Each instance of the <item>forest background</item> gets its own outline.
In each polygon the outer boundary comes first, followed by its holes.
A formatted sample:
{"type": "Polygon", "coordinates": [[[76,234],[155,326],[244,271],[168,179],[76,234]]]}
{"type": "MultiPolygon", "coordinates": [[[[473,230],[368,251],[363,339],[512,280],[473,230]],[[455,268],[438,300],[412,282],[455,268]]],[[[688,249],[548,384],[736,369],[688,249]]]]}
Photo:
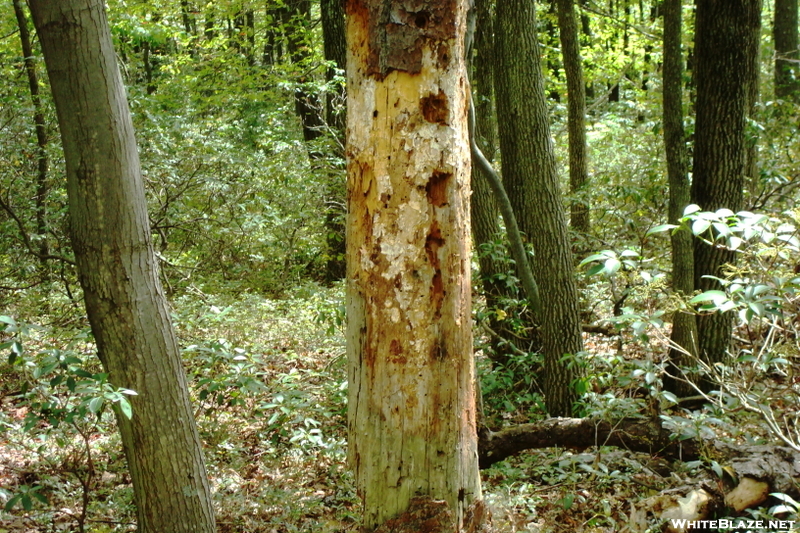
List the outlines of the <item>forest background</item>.
{"type": "MultiPolygon", "coordinates": [[[[473,177],[473,256],[475,349],[486,432],[573,414],[594,428],[630,419],[652,421],[677,440],[703,442],[694,461],[666,462],[661,453],[620,452],[572,440],[554,430],[533,450],[483,469],[484,495],[500,531],[644,529],[666,520],[647,501],[676,486],[687,499],[704,483],[718,486],[713,516],[794,517],[796,487],[764,476],[775,496],[739,508],[724,499],[731,468],[713,443],[748,445],[778,443],[797,453],[797,268],[797,2],[739,2],[753,39],[738,41],[742,60],[710,80],[722,88],[736,86],[742,128],[737,130],[739,177],[722,176],[735,193],[727,204],[688,189],[676,214],[676,159],[688,185],[693,156],[703,149],[705,160],[725,160],[731,153],[709,151],[695,121],[710,104],[695,70],[726,53],[721,41],[695,39],[695,7],[673,2],[537,3],[535,24],[521,15],[530,4],[476,2],[477,22],[471,64],[478,142],[486,158],[499,168],[532,253],[538,289],[547,309],[566,302],[576,337],[571,345],[540,316],[505,243],[508,220],[501,218],[483,183],[473,177]],[[510,104],[530,86],[541,89],[544,115],[554,140],[551,177],[565,193],[538,203],[550,210],[533,219],[523,201],[543,181],[537,169],[513,182],[514,146],[520,138],[510,104]],[[715,243],[724,253],[711,279],[677,288],[674,243],[681,234],[715,243]],[[541,72],[530,74],[513,61],[516,16],[538,40],[541,72]],[[669,150],[669,81],[677,79],[685,155],[668,158],[669,150]],[[690,316],[718,336],[716,349],[676,340],[673,323],[690,316]],[[560,242],[541,244],[537,229],[568,214],[571,226],[560,242]],[[583,80],[577,85],[565,38],[571,9],[583,80]],[[687,65],[674,71],[666,47],[676,37],[687,65]],[[677,5],[684,22],[676,35],[665,22],[677,5]],[[534,249],[560,251],[555,263],[542,264],[534,249]],[[695,376],[698,388],[687,387],[680,375],[695,376]]],[[[347,384],[344,332],[345,126],[345,30],[342,4],[298,0],[266,3],[110,2],[107,13],[138,141],[153,243],[181,351],[221,531],[340,531],[358,528],[362,512],[354,481],[345,464],[347,384]]],[[[109,382],[88,323],[70,239],[64,154],[37,34],[21,1],[0,11],[0,102],[0,303],[3,338],[0,491],[5,506],[0,527],[10,531],[130,531],[135,525],[134,492],[111,411],[130,417],[133,392],[109,382]]],[[[707,25],[708,36],[725,32],[707,25]]]]}

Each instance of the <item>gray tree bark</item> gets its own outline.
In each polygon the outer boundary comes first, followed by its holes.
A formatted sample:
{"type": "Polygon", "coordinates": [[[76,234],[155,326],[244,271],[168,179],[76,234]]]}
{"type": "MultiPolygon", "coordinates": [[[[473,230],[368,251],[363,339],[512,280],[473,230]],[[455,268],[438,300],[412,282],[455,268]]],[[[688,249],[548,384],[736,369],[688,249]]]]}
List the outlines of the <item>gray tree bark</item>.
{"type": "Polygon", "coordinates": [[[774,89],[776,98],[787,98],[797,101],[800,97],[800,65],[798,61],[800,57],[798,31],[798,0],[775,0],[775,9],[773,27],[773,36],[775,51],[774,89]]]}
{"type": "Polygon", "coordinates": [[[577,18],[574,7],[574,0],[555,0],[564,68],[566,76],[568,95],[568,125],[570,194],[573,196],[570,207],[570,224],[573,230],[583,233],[590,232],[590,219],[589,206],[585,198],[586,189],[589,179],[586,128],[586,97],[577,18]]]}
{"type": "Polygon", "coordinates": [[[133,418],[117,415],[134,489],[140,533],[214,533],[215,527],[210,489],[203,461],[203,454],[191,409],[185,376],[164,293],[160,284],[150,234],[143,183],[133,128],[102,0],[31,0],[30,5],[42,46],[53,93],[65,155],[72,241],[86,307],[99,355],[113,385],[135,390],[139,395],[132,398],[133,418]]]}
{"type": "MultiPolygon", "coordinates": [[[[758,47],[751,41],[759,35],[761,0],[732,0],[722,3],[715,0],[698,0],[696,13],[695,74],[697,96],[693,179],[691,187],[692,202],[705,210],[730,209],[735,212],[743,208],[743,188],[747,165],[746,118],[750,109],[751,89],[749,84],[755,75],[751,70],[758,63],[750,56],[758,47]]],[[[731,338],[733,319],[732,313],[716,313],[698,316],[698,347],[700,357],[711,363],[724,360],[731,338]]],[[[736,264],[735,253],[723,248],[709,245],[696,238],[694,250],[695,270],[695,288],[703,291],[720,288],[718,283],[707,276],[723,277],[725,264],[736,264]]],[[[704,383],[706,389],[714,384],[704,383]]]]}
{"type": "Polygon", "coordinates": [[[538,43],[536,37],[535,7],[532,0],[505,0],[498,3],[495,50],[496,58],[495,83],[498,119],[503,125],[499,130],[503,180],[521,229],[532,243],[534,250],[534,272],[543,303],[537,317],[541,324],[545,374],[544,389],[547,408],[552,416],[569,416],[576,396],[572,383],[580,374],[576,366],[571,367],[561,360],[565,354],[575,354],[583,350],[577,288],[574,277],[574,267],[562,197],[550,132],[538,43]]]}
{"type": "MultiPolygon", "coordinates": [[[[663,113],[664,135],[669,187],[669,204],[668,223],[677,225],[686,207],[690,202],[690,184],[687,172],[688,167],[683,119],[682,82],[683,74],[683,62],[681,48],[682,20],[682,0],[665,0],[662,5],[664,17],[663,55],[663,113]]],[[[665,389],[682,396],[688,396],[694,393],[692,387],[682,379],[684,367],[693,366],[697,351],[697,324],[695,314],[677,311],[673,315],[671,339],[675,346],[670,349],[668,375],[665,381],[665,389]]],[[[694,289],[693,237],[687,229],[683,228],[671,233],[672,258],[672,289],[683,296],[691,295],[694,289]]]]}
{"type": "Polygon", "coordinates": [[[39,84],[36,63],[33,53],[27,19],[21,0],[13,0],[13,5],[18,25],[21,45],[31,98],[34,109],[33,116],[38,148],[35,205],[36,230],[38,246],[30,251],[37,254],[40,264],[40,272],[43,280],[49,278],[49,272],[48,261],[50,254],[47,233],[47,198],[49,190],[49,182],[48,175],[49,163],[47,151],[48,139],[45,121],[44,110],[39,91],[39,84]]]}

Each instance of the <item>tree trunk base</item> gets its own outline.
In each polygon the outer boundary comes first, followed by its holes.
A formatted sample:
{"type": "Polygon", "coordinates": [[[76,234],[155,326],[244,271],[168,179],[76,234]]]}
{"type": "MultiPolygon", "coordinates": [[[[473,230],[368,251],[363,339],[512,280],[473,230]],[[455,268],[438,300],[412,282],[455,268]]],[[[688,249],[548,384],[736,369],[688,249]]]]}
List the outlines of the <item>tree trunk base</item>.
{"type": "Polygon", "coordinates": [[[486,524],[490,522],[490,516],[482,500],[477,501],[466,510],[463,527],[459,530],[454,515],[445,500],[436,500],[426,497],[416,497],[411,499],[408,510],[397,517],[389,520],[374,530],[372,533],[481,533],[487,531],[486,524]]]}

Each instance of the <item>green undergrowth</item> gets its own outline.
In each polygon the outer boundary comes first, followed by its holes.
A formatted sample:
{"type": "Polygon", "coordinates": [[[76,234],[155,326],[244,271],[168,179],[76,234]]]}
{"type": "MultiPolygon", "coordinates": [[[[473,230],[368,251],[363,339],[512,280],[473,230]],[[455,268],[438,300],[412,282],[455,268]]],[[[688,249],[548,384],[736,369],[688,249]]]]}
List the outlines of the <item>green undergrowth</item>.
{"type": "MultiPolygon", "coordinates": [[[[357,531],[360,506],[346,461],[346,367],[342,287],[327,288],[306,283],[278,299],[255,294],[229,296],[187,292],[172,301],[174,322],[183,354],[216,503],[218,532],[244,533],[357,531]]],[[[2,317],[4,362],[0,367],[0,497],[6,509],[0,512],[0,533],[49,531],[134,532],[132,489],[110,407],[125,400],[126,393],[109,386],[96,359],[92,338],[76,307],[52,305],[50,314],[27,320],[25,300],[2,317]]],[[[624,529],[634,505],[659,491],[689,483],[720,468],[712,454],[695,464],[671,463],[656,457],[603,447],[601,441],[596,448],[580,451],[557,448],[528,451],[483,471],[484,493],[497,532],[616,531],[624,529]]],[[[665,332],[650,321],[631,330],[620,326],[620,336],[589,336],[585,353],[572,356],[572,364],[582,365],[587,377],[578,384],[584,397],[575,414],[613,420],[621,416],[644,417],[657,408],[679,438],[710,435],[741,443],[767,442],[757,417],[710,410],[689,411],[675,406],[659,387],[665,332]]],[[[487,420],[494,429],[544,418],[538,384],[529,371],[540,362],[535,354],[518,353],[499,366],[485,356],[489,346],[477,326],[478,365],[487,420]]]]}

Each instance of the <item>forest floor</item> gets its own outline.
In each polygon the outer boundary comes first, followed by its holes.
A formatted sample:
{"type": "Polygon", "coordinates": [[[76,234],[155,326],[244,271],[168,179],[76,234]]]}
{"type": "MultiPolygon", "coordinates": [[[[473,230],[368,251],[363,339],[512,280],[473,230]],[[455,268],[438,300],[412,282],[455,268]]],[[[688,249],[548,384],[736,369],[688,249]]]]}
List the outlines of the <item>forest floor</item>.
{"type": "MultiPolygon", "coordinates": [[[[316,533],[356,531],[360,507],[346,462],[346,371],[341,290],[307,286],[280,300],[251,295],[218,298],[199,293],[173,301],[176,325],[184,352],[217,508],[219,533],[316,533]]],[[[11,510],[0,511],[0,533],[79,531],[102,533],[135,531],[132,489],[110,414],[75,424],[25,423],[33,407],[18,395],[24,379],[48,384],[48,376],[34,374],[38,355],[57,346],[93,361],[93,345],[86,337],[87,326],[81,321],[60,319],[46,316],[53,325],[30,329],[25,340],[26,364],[0,368],[0,504],[28,489],[28,510],[20,499],[11,510]],[[89,468],[84,444],[89,441],[93,468],[89,468]]],[[[527,451],[483,471],[484,496],[493,515],[493,528],[498,532],[590,532],[641,531],[630,522],[638,503],[664,490],[689,485],[701,478],[708,479],[712,462],[671,463],[661,458],[604,447],[582,452],[559,448],[527,451]]],[[[519,390],[484,400],[496,425],[528,422],[541,414],[532,391],[519,390]]],[[[587,337],[587,349],[619,361],[647,358],[664,346],[629,343],[621,347],[617,338],[587,337]]],[[[631,408],[635,389],[599,389],[606,374],[599,371],[595,394],[620,399],[620,409],[631,408]]],[[[743,422],[717,419],[707,422],[723,432],[743,422]]],[[[748,440],[762,440],[758,427],[752,424],[748,440]]],[[[727,436],[741,440],[747,432],[740,430],[727,436]]],[[[663,530],[663,524],[651,523],[652,531],[663,530]]],[[[49,394],[64,394],[53,387],[49,394]]]]}

